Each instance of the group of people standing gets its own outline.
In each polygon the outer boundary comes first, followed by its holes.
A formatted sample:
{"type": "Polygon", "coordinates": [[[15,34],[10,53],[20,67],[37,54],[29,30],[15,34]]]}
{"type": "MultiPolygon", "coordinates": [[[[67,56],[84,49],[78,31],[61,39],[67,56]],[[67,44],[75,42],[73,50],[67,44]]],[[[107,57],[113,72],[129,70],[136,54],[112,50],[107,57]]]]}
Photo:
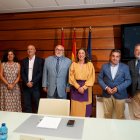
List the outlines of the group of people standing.
{"type": "Polygon", "coordinates": [[[32,112],[32,104],[34,104],[34,112],[37,112],[40,95],[40,88],[42,75],[43,63],[43,59],[36,57],[35,54],[36,50],[34,46],[33,45],[29,45],[27,48],[27,51],[28,57],[23,60],[21,65],[19,64],[15,53],[14,50],[8,50],[4,55],[1,63],[0,78],[1,76],[0,91],[0,110],[5,111],[9,111],[20,112],[22,111],[21,96],[21,89],[19,84],[20,76],[22,80],[23,100],[24,102],[23,107],[25,112],[32,112]]]}
{"type": "Polygon", "coordinates": [[[92,87],[94,83],[95,75],[93,64],[89,62],[86,50],[83,48],[79,49],[77,56],[77,62],[72,63],[70,59],[64,56],[64,47],[61,45],[57,45],[55,48],[55,55],[47,57],[44,63],[44,60],[36,56],[36,49],[34,45],[29,45],[27,48],[27,52],[28,56],[22,60],[21,65],[17,61],[15,53],[13,50],[8,50],[4,56],[1,63],[1,69],[0,74],[1,78],[0,91],[0,110],[5,111],[11,111],[22,112],[21,104],[21,90],[22,89],[23,104],[23,108],[24,112],[32,113],[31,112],[37,113],[39,103],[41,87],[43,87],[44,92],[46,92],[48,98],[67,99],[67,92],[70,88],[71,98],[72,99],[71,106],[71,115],[76,116],[91,116],[92,110],[92,87]],[[22,88],[19,85],[20,76],[21,76],[22,88]]]}
{"type": "Polygon", "coordinates": [[[50,98],[66,99],[67,97],[67,91],[70,87],[71,105],[71,115],[76,116],[91,116],[92,110],[92,89],[91,87],[93,86],[95,77],[95,73],[93,65],[91,62],[89,62],[86,50],[83,48],[79,49],[77,55],[77,62],[73,62],[71,65],[71,60],[68,58],[64,57],[64,47],[60,45],[57,45],[55,49],[55,56],[51,56],[45,59],[43,74],[42,86],[45,92],[47,92],[47,97],[50,98]],[[89,86],[90,90],[88,92],[88,88],[89,86]]]}
{"type": "MultiPolygon", "coordinates": [[[[24,112],[32,113],[31,112],[37,113],[38,109],[41,88],[43,87],[43,91],[47,94],[47,98],[67,99],[67,92],[70,88],[71,108],[71,116],[84,116],[89,117],[92,113],[92,91],[95,79],[95,70],[93,64],[89,61],[86,49],[80,48],[77,53],[77,58],[76,62],[71,62],[71,60],[64,55],[64,47],[61,45],[57,45],[55,48],[55,55],[47,57],[44,63],[43,59],[36,56],[36,49],[34,45],[29,45],[27,48],[27,52],[28,56],[22,60],[21,67],[18,62],[15,54],[13,50],[8,50],[4,56],[1,63],[0,78],[1,76],[0,91],[0,110],[7,111],[12,111],[21,112],[22,110],[21,103],[21,88],[22,89],[23,105],[24,112]],[[19,81],[21,78],[22,84],[22,88],[19,85],[19,81]]],[[[136,59],[128,63],[128,65],[120,62],[121,56],[120,50],[116,49],[112,50],[110,56],[110,61],[102,66],[101,70],[98,77],[98,81],[103,90],[103,96],[104,114],[105,118],[111,118],[114,108],[116,112],[116,118],[123,119],[124,117],[125,101],[128,97],[127,91],[127,87],[131,84],[132,88],[132,97],[132,103],[135,117],[140,118],[140,79],[139,75],[140,71],[140,43],[135,46],[134,52],[136,59]]]]}
{"type": "Polygon", "coordinates": [[[112,50],[110,55],[110,59],[109,63],[103,65],[100,72],[98,77],[98,81],[103,90],[103,98],[104,116],[106,118],[112,118],[113,112],[114,109],[115,111],[117,120],[118,119],[124,119],[124,114],[126,98],[127,100],[129,97],[129,102],[130,100],[132,105],[134,116],[136,119],[140,119],[140,62],[140,44],[136,44],[134,49],[134,53],[135,59],[132,60],[128,62],[128,65],[125,64],[120,62],[121,58],[121,51],[117,49],[112,50]],[[128,92],[130,95],[128,98],[128,92]]]}

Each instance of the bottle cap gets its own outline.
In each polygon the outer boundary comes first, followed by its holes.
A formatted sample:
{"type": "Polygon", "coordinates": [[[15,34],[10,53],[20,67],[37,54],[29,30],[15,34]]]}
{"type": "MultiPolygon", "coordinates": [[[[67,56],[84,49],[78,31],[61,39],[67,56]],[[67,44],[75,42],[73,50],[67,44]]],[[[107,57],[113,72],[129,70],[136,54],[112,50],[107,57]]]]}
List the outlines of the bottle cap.
{"type": "Polygon", "coordinates": [[[6,124],[7,123],[2,123],[2,126],[5,126],[6,124]]]}

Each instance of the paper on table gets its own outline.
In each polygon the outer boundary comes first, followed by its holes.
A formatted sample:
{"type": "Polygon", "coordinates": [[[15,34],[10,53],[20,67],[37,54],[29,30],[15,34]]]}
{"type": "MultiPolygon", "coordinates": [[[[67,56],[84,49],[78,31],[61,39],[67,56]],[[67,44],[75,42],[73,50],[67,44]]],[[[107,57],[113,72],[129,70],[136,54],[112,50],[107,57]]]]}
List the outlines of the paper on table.
{"type": "Polygon", "coordinates": [[[44,117],[41,121],[37,126],[38,127],[44,128],[48,128],[57,129],[58,126],[61,120],[61,118],[51,117],[44,117]]]}

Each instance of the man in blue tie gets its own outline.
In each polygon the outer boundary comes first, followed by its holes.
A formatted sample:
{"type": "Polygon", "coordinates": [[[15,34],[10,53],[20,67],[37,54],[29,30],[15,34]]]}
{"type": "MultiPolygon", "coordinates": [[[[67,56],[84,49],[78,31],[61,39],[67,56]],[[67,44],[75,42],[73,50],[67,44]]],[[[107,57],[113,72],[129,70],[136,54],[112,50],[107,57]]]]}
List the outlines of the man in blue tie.
{"type": "Polygon", "coordinates": [[[117,120],[118,119],[124,119],[125,101],[126,98],[128,97],[126,89],[131,83],[131,78],[129,70],[129,68],[127,65],[120,62],[121,54],[120,50],[116,49],[114,49],[111,51],[110,58],[110,62],[103,65],[98,78],[99,83],[103,90],[103,99],[104,113],[104,117],[107,118],[112,118],[113,109],[114,110],[115,110],[117,120]]]}
{"type": "Polygon", "coordinates": [[[134,55],[136,59],[129,61],[128,63],[130,70],[131,77],[132,79],[132,83],[130,89],[131,89],[132,103],[133,111],[134,115],[136,118],[137,120],[137,118],[140,119],[140,44],[136,44],[134,50],[134,55]]]}
{"type": "Polygon", "coordinates": [[[43,75],[42,86],[44,91],[47,92],[47,97],[50,98],[66,99],[67,97],[66,88],[67,90],[68,82],[68,77],[69,67],[71,63],[71,60],[68,58],[64,56],[64,47],[61,45],[57,45],[55,48],[55,55],[53,56],[51,56],[45,59],[45,62],[43,71],[43,75]]]}

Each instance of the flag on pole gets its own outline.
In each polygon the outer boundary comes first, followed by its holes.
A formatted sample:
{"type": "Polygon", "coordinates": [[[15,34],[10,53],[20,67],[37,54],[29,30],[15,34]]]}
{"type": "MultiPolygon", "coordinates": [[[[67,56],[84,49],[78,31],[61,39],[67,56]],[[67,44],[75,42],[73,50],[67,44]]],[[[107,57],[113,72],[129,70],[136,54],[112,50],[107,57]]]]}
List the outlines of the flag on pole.
{"type": "Polygon", "coordinates": [[[62,27],[61,32],[61,44],[64,48],[65,47],[64,44],[64,31],[62,27]]]}
{"type": "Polygon", "coordinates": [[[76,33],[74,28],[73,38],[72,43],[72,59],[71,57],[72,61],[72,62],[76,61],[76,33]]]}
{"type": "Polygon", "coordinates": [[[92,44],[91,35],[92,31],[91,33],[91,28],[90,26],[88,37],[88,43],[87,50],[90,62],[91,60],[92,62],[92,44]]]}

